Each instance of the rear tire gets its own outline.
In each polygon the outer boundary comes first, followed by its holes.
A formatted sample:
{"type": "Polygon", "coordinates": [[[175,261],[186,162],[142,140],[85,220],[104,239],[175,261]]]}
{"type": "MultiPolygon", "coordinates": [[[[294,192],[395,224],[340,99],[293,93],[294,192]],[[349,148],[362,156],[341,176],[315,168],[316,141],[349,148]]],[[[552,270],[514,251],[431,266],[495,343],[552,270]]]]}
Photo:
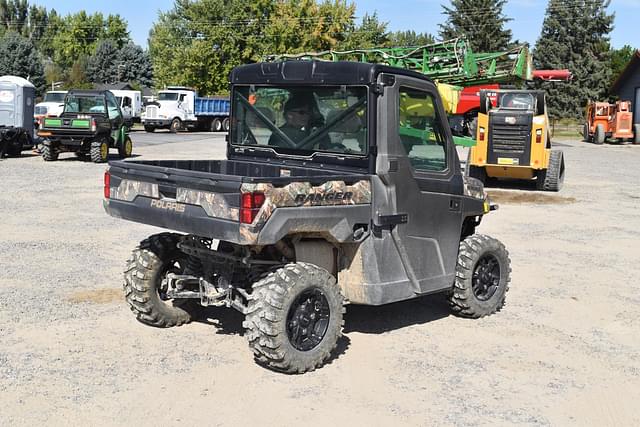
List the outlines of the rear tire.
{"type": "Polygon", "coordinates": [[[220,132],[222,129],[222,123],[220,119],[219,118],[215,118],[212,120],[211,127],[211,131],[214,132],[220,132]]]}
{"type": "Polygon", "coordinates": [[[182,129],[182,124],[180,119],[179,118],[175,118],[171,121],[170,128],[170,133],[176,133],[180,130],[182,129]]]}
{"type": "Polygon", "coordinates": [[[452,311],[458,316],[473,318],[478,318],[493,314],[501,309],[504,305],[507,291],[509,286],[511,269],[509,255],[503,244],[498,240],[488,236],[474,234],[460,241],[454,286],[449,296],[449,300],[452,311]]]}
{"type": "Polygon", "coordinates": [[[108,161],[109,149],[108,139],[104,138],[97,141],[93,141],[91,144],[90,153],[91,160],[95,163],[103,163],[108,161]]]}
{"type": "Polygon", "coordinates": [[[133,252],[131,258],[127,261],[127,265],[124,275],[124,283],[123,287],[126,300],[131,310],[139,321],[148,325],[158,327],[165,327],[179,326],[192,320],[192,315],[186,308],[188,300],[167,300],[164,279],[168,272],[183,273],[186,267],[188,257],[176,247],[181,236],[173,233],[160,233],[143,240],[133,252]]]}
{"type": "Polygon", "coordinates": [[[640,124],[634,124],[633,127],[634,134],[633,139],[633,144],[640,144],[640,124]]]}
{"type": "Polygon", "coordinates": [[[563,152],[561,151],[552,150],[550,154],[549,164],[546,170],[542,170],[538,172],[536,180],[536,189],[544,191],[559,191],[563,186],[565,171],[565,166],[563,152]]]}
{"type": "Polygon", "coordinates": [[[275,270],[253,285],[252,299],[249,303],[248,311],[244,325],[247,330],[245,335],[258,363],[272,369],[289,373],[303,373],[320,367],[330,356],[342,334],[343,314],[345,310],[343,306],[344,299],[334,277],[322,268],[306,263],[293,263],[275,270]]]}
{"type": "Polygon", "coordinates": [[[230,120],[227,116],[227,118],[223,119],[222,123],[222,127],[224,132],[229,132],[230,128],[230,120]]]}
{"type": "Polygon", "coordinates": [[[155,131],[155,127],[151,126],[144,126],[144,130],[149,133],[153,133],[155,131]]]}
{"type": "Polygon", "coordinates": [[[601,124],[597,124],[593,140],[594,143],[599,145],[604,143],[605,139],[605,135],[604,128],[601,124]]]}
{"type": "Polygon", "coordinates": [[[44,144],[42,148],[42,156],[44,161],[56,161],[58,158],[58,154],[59,156],[58,150],[52,146],[47,144],[44,144]]]}

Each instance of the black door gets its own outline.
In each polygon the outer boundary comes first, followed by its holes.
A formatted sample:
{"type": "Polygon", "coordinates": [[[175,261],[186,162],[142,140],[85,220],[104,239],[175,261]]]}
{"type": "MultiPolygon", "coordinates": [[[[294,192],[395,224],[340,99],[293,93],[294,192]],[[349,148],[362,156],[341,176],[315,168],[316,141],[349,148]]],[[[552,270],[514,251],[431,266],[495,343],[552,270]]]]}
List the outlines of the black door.
{"type": "Polygon", "coordinates": [[[463,185],[459,162],[441,101],[434,84],[417,79],[397,76],[393,85],[386,88],[379,109],[379,120],[386,120],[386,144],[390,166],[387,180],[388,190],[391,194],[395,193],[395,213],[407,215],[406,222],[396,225],[395,241],[409,278],[417,285],[416,292],[427,293],[451,287],[454,278],[460,235],[463,185]]]}

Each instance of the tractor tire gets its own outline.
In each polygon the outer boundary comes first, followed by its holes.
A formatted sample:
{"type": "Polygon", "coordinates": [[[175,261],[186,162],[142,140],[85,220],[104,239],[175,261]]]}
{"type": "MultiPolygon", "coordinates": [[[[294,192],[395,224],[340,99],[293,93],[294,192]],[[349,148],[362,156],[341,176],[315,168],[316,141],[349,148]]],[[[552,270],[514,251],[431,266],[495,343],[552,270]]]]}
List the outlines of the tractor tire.
{"type": "Polygon", "coordinates": [[[90,157],[92,162],[97,163],[104,163],[108,161],[109,151],[109,144],[108,139],[104,138],[99,140],[91,142],[90,153],[90,157]]]}
{"type": "Polygon", "coordinates": [[[536,186],[537,190],[546,191],[559,191],[563,186],[565,171],[565,166],[563,152],[561,151],[552,150],[550,154],[549,164],[546,170],[542,170],[538,172],[536,180],[536,186]]]}
{"type": "Polygon", "coordinates": [[[633,134],[634,132],[633,140],[633,144],[640,144],[640,124],[634,124],[633,127],[633,134]]]}
{"type": "Polygon", "coordinates": [[[154,133],[156,128],[152,126],[144,126],[144,130],[149,133],[154,133]]]}
{"type": "Polygon", "coordinates": [[[123,159],[126,158],[130,157],[132,154],[132,150],[133,146],[131,138],[127,135],[122,143],[118,145],[118,149],[119,157],[123,159]]]}
{"type": "Polygon", "coordinates": [[[604,127],[600,124],[599,123],[596,127],[595,133],[593,138],[593,142],[596,144],[600,145],[604,143],[606,136],[604,131],[604,127]]]}
{"type": "Polygon", "coordinates": [[[247,314],[243,325],[247,330],[245,335],[258,363],[271,369],[288,373],[303,373],[320,367],[330,356],[342,334],[344,299],[334,277],[324,269],[308,263],[292,263],[271,272],[253,285],[252,298],[249,302],[247,314]]]}
{"type": "Polygon", "coordinates": [[[179,118],[175,118],[171,121],[170,128],[170,133],[176,133],[180,130],[182,129],[182,123],[180,119],[179,118]]]}
{"type": "Polygon", "coordinates": [[[177,248],[177,244],[181,236],[173,233],[160,233],[143,240],[133,252],[131,257],[128,261],[124,275],[124,283],[123,287],[126,300],[138,320],[147,325],[164,328],[181,325],[192,321],[192,300],[171,300],[166,297],[166,284],[164,280],[167,273],[183,273],[186,267],[188,256],[177,248]]]}
{"type": "Polygon", "coordinates": [[[222,129],[222,122],[219,118],[215,118],[212,120],[211,127],[211,132],[220,132],[222,129]]]}
{"type": "Polygon", "coordinates": [[[591,140],[591,138],[589,132],[589,127],[588,123],[585,123],[583,127],[583,141],[586,142],[590,142],[591,140]]]}
{"type": "Polygon", "coordinates": [[[449,302],[452,310],[457,316],[472,318],[479,318],[490,315],[500,310],[504,305],[506,296],[509,286],[511,269],[509,255],[503,244],[496,239],[483,235],[473,234],[460,242],[454,285],[449,297],[449,302]]]}
{"type": "Polygon", "coordinates": [[[45,144],[42,147],[42,156],[44,161],[56,161],[58,158],[59,153],[57,149],[51,145],[45,144]]]}
{"type": "Polygon", "coordinates": [[[224,132],[229,132],[230,128],[230,120],[227,116],[227,118],[223,119],[222,123],[222,127],[224,132]]]}

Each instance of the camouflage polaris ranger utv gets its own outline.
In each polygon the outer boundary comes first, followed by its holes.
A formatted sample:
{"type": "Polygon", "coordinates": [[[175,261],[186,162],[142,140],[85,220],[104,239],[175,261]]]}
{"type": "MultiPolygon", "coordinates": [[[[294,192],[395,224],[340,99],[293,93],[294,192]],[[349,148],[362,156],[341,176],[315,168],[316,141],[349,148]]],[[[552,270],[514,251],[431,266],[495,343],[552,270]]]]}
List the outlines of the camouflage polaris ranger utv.
{"type": "Polygon", "coordinates": [[[438,292],[446,292],[453,312],[472,319],[491,314],[502,308],[510,278],[510,260],[502,242],[475,232],[481,220],[492,208],[480,182],[463,176],[444,110],[435,85],[420,74],[386,66],[362,63],[291,61],[240,66],[231,73],[232,124],[227,149],[228,160],[148,161],[111,162],[105,177],[105,209],[112,216],[184,232],[158,234],[143,240],[132,254],[123,277],[126,299],[139,321],[162,328],[188,323],[198,305],[231,307],[245,314],[246,336],[258,362],[276,370],[301,374],[321,366],[330,356],[340,338],[345,303],[380,305],[438,292]]]}
{"type": "Polygon", "coordinates": [[[125,158],[131,156],[132,150],[132,143],[122,113],[114,95],[109,91],[83,90],[70,90],[65,97],[63,113],[59,117],[43,119],[42,127],[37,133],[43,140],[42,156],[45,161],[55,161],[61,152],[73,152],[81,158],[89,156],[92,161],[99,163],[108,161],[109,148],[117,148],[120,157],[125,158]]]}

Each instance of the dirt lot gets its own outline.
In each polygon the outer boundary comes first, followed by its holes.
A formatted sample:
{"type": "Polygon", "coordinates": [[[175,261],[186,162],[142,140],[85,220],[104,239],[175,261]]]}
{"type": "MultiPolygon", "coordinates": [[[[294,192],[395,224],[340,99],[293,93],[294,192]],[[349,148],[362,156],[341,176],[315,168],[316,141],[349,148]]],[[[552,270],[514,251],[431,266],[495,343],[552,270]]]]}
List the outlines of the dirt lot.
{"type": "MultiPolygon", "coordinates": [[[[349,306],[346,317],[345,336],[332,363],[315,372],[295,377],[274,373],[256,365],[242,335],[241,315],[229,310],[210,310],[208,320],[172,329],[154,329],[136,322],[120,295],[125,258],[138,241],[161,230],[108,217],[102,209],[102,175],[106,167],[66,157],[56,163],[45,163],[38,157],[0,160],[0,426],[59,425],[319,425],[328,423],[362,425],[640,425],[640,283],[638,279],[640,252],[640,146],[597,146],[576,142],[561,144],[566,156],[568,176],[561,194],[539,194],[527,186],[490,188],[501,209],[485,218],[479,231],[500,238],[510,251],[513,269],[511,289],[502,313],[477,321],[452,317],[441,295],[376,308],[349,306]]],[[[207,134],[135,134],[135,153],[145,158],[211,158],[224,156],[224,138],[207,134]]]]}

